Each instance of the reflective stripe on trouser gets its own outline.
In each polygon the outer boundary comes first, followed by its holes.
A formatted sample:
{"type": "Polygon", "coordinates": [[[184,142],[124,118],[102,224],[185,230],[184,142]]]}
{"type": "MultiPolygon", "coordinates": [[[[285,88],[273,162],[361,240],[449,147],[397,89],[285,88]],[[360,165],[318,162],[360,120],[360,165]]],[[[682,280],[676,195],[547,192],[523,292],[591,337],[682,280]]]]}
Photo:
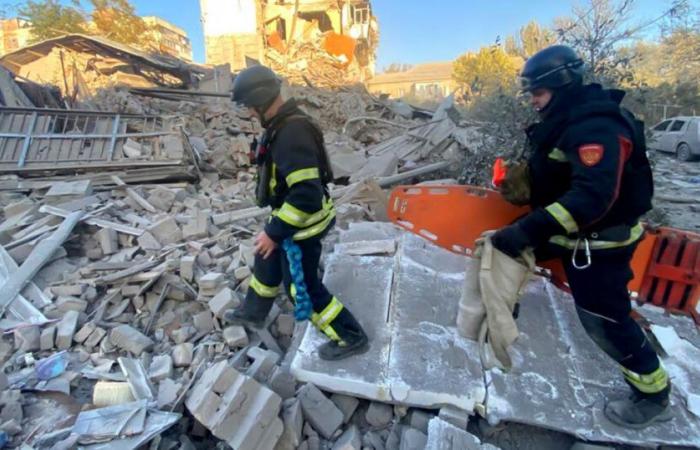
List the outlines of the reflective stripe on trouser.
{"type": "Polygon", "coordinates": [[[278,209],[272,210],[272,216],[278,217],[282,221],[299,229],[292,237],[294,241],[299,241],[309,239],[323,234],[332,225],[336,215],[336,211],[332,199],[328,198],[324,198],[321,210],[314,213],[307,213],[286,202],[278,209]]]}
{"type": "MultiPolygon", "coordinates": [[[[320,280],[318,273],[318,268],[322,247],[320,239],[314,238],[298,242],[302,255],[302,263],[307,290],[313,306],[313,311],[311,322],[322,332],[331,339],[337,341],[342,341],[346,333],[360,331],[361,327],[349,310],[335,297],[330,293],[320,280]]],[[[290,297],[294,300],[296,290],[291,282],[289,267],[285,264],[283,270],[284,284],[290,297]]]]}
{"type": "MultiPolygon", "coordinates": [[[[633,275],[630,265],[631,258],[637,246],[635,242],[629,246],[602,250],[593,250],[592,255],[592,264],[584,269],[576,269],[571,262],[571,252],[567,251],[562,256],[562,260],[581,323],[588,334],[597,345],[629,373],[640,374],[657,374],[660,367],[659,358],[641,327],[631,316],[631,302],[627,286],[633,275]]],[[[650,389],[656,389],[659,385],[654,377],[654,383],[641,384],[629,382],[633,387],[643,393],[649,394],[650,389]],[[643,387],[647,392],[638,387],[643,387]]]]}
{"type": "Polygon", "coordinates": [[[668,386],[668,375],[664,368],[660,365],[658,369],[648,374],[640,374],[622,367],[622,371],[626,381],[639,391],[645,394],[655,394],[661,392],[668,386]]]}

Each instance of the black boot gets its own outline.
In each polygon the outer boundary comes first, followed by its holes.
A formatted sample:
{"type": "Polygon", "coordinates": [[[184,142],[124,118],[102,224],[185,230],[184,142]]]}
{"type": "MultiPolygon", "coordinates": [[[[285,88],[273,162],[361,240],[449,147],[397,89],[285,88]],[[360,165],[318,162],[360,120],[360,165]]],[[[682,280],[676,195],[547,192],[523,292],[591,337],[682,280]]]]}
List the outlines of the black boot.
{"type": "Polygon", "coordinates": [[[274,302],[274,299],[258,298],[251,299],[247,297],[239,307],[224,312],[224,320],[232,324],[244,326],[259,329],[263,328],[267,316],[274,302]]]}
{"type": "Polygon", "coordinates": [[[336,341],[332,340],[320,346],[318,351],[321,359],[332,361],[344,359],[357,354],[365,353],[369,348],[368,337],[361,328],[357,331],[347,330],[342,331],[341,341],[336,341]]]}
{"type": "Polygon", "coordinates": [[[633,393],[628,398],[616,400],[607,401],[604,410],[605,417],[613,423],[620,426],[629,428],[638,429],[644,428],[654,423],[667,421],[672,419],[673,415],[669,407],[669,399],[671,387],[670,383],[664,390],[656,394],[649,395],[643,394],[633,389],[633,393]]]}

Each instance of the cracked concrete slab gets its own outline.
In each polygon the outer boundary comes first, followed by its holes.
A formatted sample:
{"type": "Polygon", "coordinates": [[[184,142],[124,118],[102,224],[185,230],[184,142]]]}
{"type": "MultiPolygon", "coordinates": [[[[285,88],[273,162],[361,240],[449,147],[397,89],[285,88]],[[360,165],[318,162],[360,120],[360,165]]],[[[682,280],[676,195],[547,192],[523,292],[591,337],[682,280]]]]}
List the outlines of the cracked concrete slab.
{"type": "Polygon", "coordinates": [[[496,369],[483,373],[476,343],[458,335],[455,323],[466,263],[465,258],[436,247],[426,240],[399,230],[387,224],[360,223],[341,233],[340,242],[397,239],[397,250],[394,256],[356,256],[335,252],[327,256],[325,282],[360,319],[372,338],[372,349],[367,354],[332,363],[320,361],[314,350],[326,340],[312,327],[308,327],[292,363],[292,371],[300,380],[312,382],[322,389],[387,402],[395,402],[421,407],[454,406],[471,412],[485,403],[487,419],[492,423],[511,421],[565,432],[590,441],[626,443],[636,445],[700,445],[700,419],[689,413],[684,404],[698,398],[700,383],[700,355],[698,330],[687,318],[642,312],[648,319],[678,330],[678,338],[666,337],[676,354],[664,359],[674,384],[673,405],[676,417],[671,422],[633,431],[622,429],[608,422],[601,413],[605,396],[626,396],[627,388],[616,365],[595,346],[578,322],[572,298],[543,279],[536,279],[529,284],[522,299],[518,324],[521,335],[511,350],[514,366],[508,374],[496,369]]]}
{"type": "Polygon", "coordinates": [[[465,258],[436,247],[420,238],[403,232],[388,224],[352,223],[348,231],[341,233],[340,242],[347,243],[375,240],[398,239],[398,249],[395,255],[381,257],[355,256],[335,251],[327,257],[324,281],[330,290],[350,308],[366,329],[371,341],[370,352],[344,361],[331,362],[321,361],[316,354],[316,349],[326,339],[312,327],[308,328],[292,364],[291,371],[300,381],[309,381],[326,390],[387,402],[395,402],[423,407],[438,407],[447,403],[471,412],[476,404],[483,401],[485,393],[482,371],[478,359],[477,344],[458,335],[455,325],[458,304],[449,300],[459,298],[464,276],[465,258]]]}
{"type": "MultiPolygon", "coordinates": [[[[619,427],[609,422],[602,413],[605,398],[627,397],[629,391],[617,366],[598,349],[578,322],[572,298],[543,280],[538,280],[529,286],[527,293],[522,300],[518,325],[522,334],[512,349],[516,362],[512,371],[507,374],[495,369],[489,372],[491,383],[488,389],[487,406],[487,418],[492,424],[501,420],[512,421],[562,431],[590,441],[613,442],[645,446],[654,445],[700,445],[700,420],[686,409],[680,389],[673,390],[672,403],[674,417],[672,421],[653,425],[643,430],[632,430],[619,427]]],[[[688,377],[698,386],[700,371],[697,363],[700,350],[694,347],[696,352],[667,357],[664,361],[674,383],[688,377]]],[[[674,316],[671,321],[682,321],[688,319],[674,316]]]]}

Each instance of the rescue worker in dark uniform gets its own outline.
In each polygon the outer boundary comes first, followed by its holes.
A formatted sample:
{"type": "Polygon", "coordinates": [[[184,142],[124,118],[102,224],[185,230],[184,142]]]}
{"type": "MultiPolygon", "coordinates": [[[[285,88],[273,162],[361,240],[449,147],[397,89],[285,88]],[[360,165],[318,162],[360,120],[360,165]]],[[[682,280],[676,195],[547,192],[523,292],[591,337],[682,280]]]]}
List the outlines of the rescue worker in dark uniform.
{"type": "Polygon", "coordinates": [[[521,74],[522,88],[528,94],[541,120],[527,129],[529,156],[524,170],[513,170],[512,174],[524,175],[528,193],[522,198],[523,189],[514,188],[524,180],[506,178],[502,186],[503,197],[517,204],[529,204],[533,211],[491,237],[494,247],[515,258],[527,247],[534,248],[539,259],[561,258],[582,326],[598,346],[619,364],[625,380],[633,390],[629,398],[606,401],[604,413],[611,422],[631,428],[641,428],[655,422],[670,419],[669,401],[670,387],[668,376],[644,332],[631,316],[631,303],[627,285],[632,278],[631,258],[643,234],[640,217],[651,208],[653,189],[652,173],[647,157],[642,123],[620,105],[624,91],[603,89],[599,84],[582,84],[583,62],[570,47],[555,45],[542,50],[527,61],[521,74]],[[509,198],[510,190],[521,193],[515,198],[509,198]]]}
{"type": "Polygon", "coordinates": [[[252,278],[245,299],[239,307],[225,312],[225,320],[257,328],[262,327],[279,291],[279,286],[283,281],[289,297],[295,302],[297,287],[293,282],[287,257],[282,243],[289,238],[300,248],[305,287],[312,304],[311,322],[331,340],[319,347],[319,357],[328,360],[338,360],[368,350],[368,337],[353,315],[320,281],[318,272],[323,238],[335,223],[335,209],[326,185],[333,179],[330,163],[324,147],[322,132],[298,106],[294,99],[284,101],[280,94],[280,80],[268,67],[254,66],[241,71],[234,80],[233,101],[247,107],[260,122],[265,130],[258,144],[255,157],[258,165],[257,199],[259,206],[270,206],[273,211],[264,229],[255,239],[255,259],[252,278]]]}

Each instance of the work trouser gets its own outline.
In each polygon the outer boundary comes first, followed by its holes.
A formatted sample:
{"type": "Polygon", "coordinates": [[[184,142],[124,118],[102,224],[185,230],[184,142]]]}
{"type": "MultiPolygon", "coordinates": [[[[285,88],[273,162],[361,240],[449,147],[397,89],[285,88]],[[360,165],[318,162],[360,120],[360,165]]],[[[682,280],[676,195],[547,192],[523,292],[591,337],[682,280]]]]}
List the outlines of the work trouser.
{"type": "MultiPolygon", "coordinates": [[[[650,396],[657,394],[664,395],[667,391],[668,377],[659,360],[657,354],[638,323],[631,316],[631,301],[627,286],[633,275],[630,265],[632,256],[637,246],[637,242],[622,247],[605,249],[595,249],[591,251],[591,263],[588,267],[581,269],[574,267],[572,260],[572,251],[550,244],[538,254],[557,255],[561,257],[580,321],[588,334],[597,345],[620,365],[625,379],[630,386],[640,394],[650,396]]],[[[579,250],[579,257],[583,260],[583,256],[579,250]]],[[[583,263],[579,259],[578,266],[583,263]]]]}
{"type": "MultiPolygon", "coordinates": [[[[363,333],[360,325],[348,309],[334,296],[328,291],[319,278],[319,263],[322,250],[321,236],[295,242],[300,248],[302,255],[302,264],[307,291],[313,306],[312,323],[332,340],[341,341],[348,339],[348,333],[363,333]]],[[[280,246],[266,259],[256,254],[252,278],[244,302],[256,302],[255,310],[260,312],[261,316],[266,316],[279,292],[279,286],[282,281],[289,297],[294,302],[296,289],[293,284],[286,252],[280,246]]]]}

